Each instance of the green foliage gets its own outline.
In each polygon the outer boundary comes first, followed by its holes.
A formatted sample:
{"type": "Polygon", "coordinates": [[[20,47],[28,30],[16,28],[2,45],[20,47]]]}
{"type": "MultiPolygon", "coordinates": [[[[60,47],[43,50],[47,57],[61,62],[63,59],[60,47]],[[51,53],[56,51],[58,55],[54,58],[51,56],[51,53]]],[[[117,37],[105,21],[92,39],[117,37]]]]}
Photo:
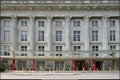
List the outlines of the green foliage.
{"type": "Polygon", "coordinates": [[[5,67],[0,67],[0,72],[4,72],[5,71],[5,67]]]}

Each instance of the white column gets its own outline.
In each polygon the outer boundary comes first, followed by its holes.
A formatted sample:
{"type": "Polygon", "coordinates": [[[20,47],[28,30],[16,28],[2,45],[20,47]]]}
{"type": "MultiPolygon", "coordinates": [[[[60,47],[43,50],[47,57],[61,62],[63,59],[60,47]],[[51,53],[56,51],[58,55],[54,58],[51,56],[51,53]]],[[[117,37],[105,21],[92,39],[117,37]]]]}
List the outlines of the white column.
{"type": "Polygon", "coordinates": [[[103,50],[108,50],[108,34],[107,23],[108,17],[107,16],[103,16],[102,18],[103,28],[103,39],[102,37],[103,41],[103,50]]]}
{"type": "Polygon", "coordinates": [[[13,15],[12,18],[12,22],[13,26],[12,24],[12,29],[13,33],[12,31],[13,36],[12,39],[13,43],[12,41],[13,47],[13,49],[11,50],[16,51],[18,47],[17,45],[19,44],[17,44],[18,38],[17,34],[18,34],[17,22],[17,18],[16,15],[13,15]]]}
{"type": "Polygon", "coordinates": [[[66,43],[65,41],[66,45],[66,50],[69,51],[70,51],[70,16],[65,16],[65,20],[66,26],[65,25],[66,31],[66,43]]]}
{"type": "Polygon", "coordinates": [[[84,16],[84,22],[85,20],[84,26],[85,24],[84,28],[84,32],[86,33],[82,34],[86,36],[83,37],[85,37],[85,41],[84,39],[85,42],[85,45],[84,50],[90,50],[89,39],[90,41],[89,36],[90,31],[89,28],[89,16],[84,16]]]}
{"type": "Polygon", "coordinates": [[[52,45],[52,27],[51,29],[52,25],[52,16],[48,15],[50,16],[47,16],[47,20],[46,33],[46,38],[47,44],[46,48],[47,46],[46,51],[51,51],[53,46],[52,45]]]}
{"type": "Polygon", "coordinates": [[[34,49],[35,45],[34,47],[35,41],[35,36],[34,32],[35,34],[34,30],[35,32],[34,23],[34,18],[31,14],[29,17],[29,33],[28,31],[29,35],[28,33],[30,43],[29,44],[30,48],[29,46],[29,50],[34,51],[34,49]]]}

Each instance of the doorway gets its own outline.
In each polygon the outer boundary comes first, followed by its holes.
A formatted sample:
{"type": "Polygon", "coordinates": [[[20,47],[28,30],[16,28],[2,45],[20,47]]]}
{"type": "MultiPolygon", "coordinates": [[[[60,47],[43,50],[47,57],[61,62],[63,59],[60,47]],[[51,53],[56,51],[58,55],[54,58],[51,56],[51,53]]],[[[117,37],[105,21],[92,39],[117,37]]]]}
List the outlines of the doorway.
{"type": "Polygon", "coordinates": [[[104,61],[96,61],[96,67],[98,70],[102,70],[103,62],[104,61]]]}

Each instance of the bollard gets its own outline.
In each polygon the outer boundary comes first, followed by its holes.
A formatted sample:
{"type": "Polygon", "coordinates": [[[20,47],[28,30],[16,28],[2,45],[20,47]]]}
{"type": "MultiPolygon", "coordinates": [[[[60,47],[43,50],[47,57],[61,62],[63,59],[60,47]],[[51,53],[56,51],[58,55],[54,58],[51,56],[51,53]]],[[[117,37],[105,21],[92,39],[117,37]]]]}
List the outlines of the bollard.
{"type": "Polygon", "coordinates": [[[84,67],[83,70],[84,72],[84,67]]]}
{"type": "Polygon", "coordinates": [[[111,72],[111,67],[109,69],[111,72]]]}
{"type": "Polygon", "coordinates": [[[89,71],[91,71],[91,68],[89,68],[89,71]]]}
{"type": "Polygon", "coordinates": [[[98,67],[97,70],[98,72],[98,67]]]}

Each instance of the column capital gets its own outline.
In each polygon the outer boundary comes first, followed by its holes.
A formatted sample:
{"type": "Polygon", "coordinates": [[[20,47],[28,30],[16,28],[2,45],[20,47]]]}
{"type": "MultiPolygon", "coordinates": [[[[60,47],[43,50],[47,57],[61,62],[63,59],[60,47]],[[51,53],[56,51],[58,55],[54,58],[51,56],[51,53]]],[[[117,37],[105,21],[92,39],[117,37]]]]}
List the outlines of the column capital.
{"type": "Polygon", "coordinates": [[[71,17],[70,15],[65,15],[65,19],[66,21],[70,21],[71,17]]]}
{"type": "Polygon", "coordinates": [[[29,18],[34,19],[35,16],[31,15],[29,15],[29,18]]]}
{"type": "Polygon", "coordinates": [[[84,18],[84,20],[89,20],[90,16],[89,15],[85,15],[84,18]]]}
{"type": "Polygon", "coordinates": [[[17,18],[17,15],[11,15],[12,18],[17,18]]]}
{"type": "Polygon", "coordinates": [[[106,20],[110,17],[108,15],[104,15],[102,18],[104,20],[106,20]]]}
{"type": "Polygon", "coordinates": [[[51,15],[47,15],[46,18],[48,19],[52,19],[54,17],[51,15]]]}

